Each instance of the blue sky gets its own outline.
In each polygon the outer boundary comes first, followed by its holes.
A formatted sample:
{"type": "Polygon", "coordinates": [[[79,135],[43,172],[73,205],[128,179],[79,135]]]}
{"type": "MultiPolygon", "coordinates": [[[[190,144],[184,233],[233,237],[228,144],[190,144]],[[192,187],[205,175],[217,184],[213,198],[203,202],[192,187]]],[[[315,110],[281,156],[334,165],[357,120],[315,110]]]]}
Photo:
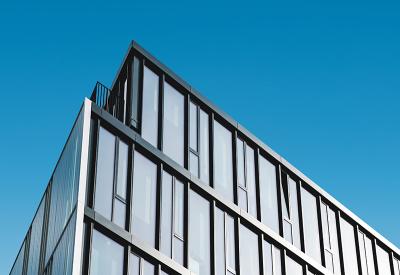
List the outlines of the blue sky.
{"type": "Polygon", "coordinates": [[[131,40],[135,40],[251,131],[392,242],[400,246],[400,225],[399,214],[400,180],[398,175],[400,163],[400,1],[350,1],[273,1],[218,1],[190,3],[186,1],[168,2],[136,1],[108,3],[97,1],[58,3],[51,1],[24,3],[20,1],[3,1],[0,5],[0,113],[1,125],[0,146],[0,214],[2,222],[0,229],[0,274],[7,274],[12,264],[84,97],[89,96],[97,79],[109,86],[131,40]]]}

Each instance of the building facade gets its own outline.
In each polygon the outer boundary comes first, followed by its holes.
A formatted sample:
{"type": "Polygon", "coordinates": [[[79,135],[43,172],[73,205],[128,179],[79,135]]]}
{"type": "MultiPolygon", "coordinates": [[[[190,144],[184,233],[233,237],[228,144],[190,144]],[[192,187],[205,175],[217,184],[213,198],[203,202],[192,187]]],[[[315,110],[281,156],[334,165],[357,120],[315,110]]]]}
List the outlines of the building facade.
{"type": "Polygon", "coordinates": [[[85,99],[10,273],[14,275],[62,274],[121,275],[189,274],[212,275],[400,275],[400,250],[384,238],[280,156],[246,130],[243,126],[221,111],[137,44],[132,42],[110,90],[98,82],[90,99],[85,99]]]}

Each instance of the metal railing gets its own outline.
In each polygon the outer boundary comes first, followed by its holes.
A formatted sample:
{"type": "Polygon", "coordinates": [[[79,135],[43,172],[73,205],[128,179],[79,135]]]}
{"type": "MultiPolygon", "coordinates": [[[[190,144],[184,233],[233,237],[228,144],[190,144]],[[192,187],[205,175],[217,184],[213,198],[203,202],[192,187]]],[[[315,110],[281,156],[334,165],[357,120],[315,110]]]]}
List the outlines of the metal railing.
{"type": "Polygon", "coordinates": [[[101,83],[97,82],[91,95],[90,99],[100,107],[124,123],[125,113],[125,104],[124,95],[120,93],[119,89],[112,90],[107,87],[101,83]]]}

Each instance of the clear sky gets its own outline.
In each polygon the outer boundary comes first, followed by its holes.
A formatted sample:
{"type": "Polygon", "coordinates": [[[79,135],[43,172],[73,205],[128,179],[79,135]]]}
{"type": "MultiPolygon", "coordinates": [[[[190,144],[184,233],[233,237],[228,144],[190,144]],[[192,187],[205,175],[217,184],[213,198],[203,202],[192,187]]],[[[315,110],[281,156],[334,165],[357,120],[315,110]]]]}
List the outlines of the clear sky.
{"type": "Polygon", "coordinates": [[[399,198],[400,194],[400,1],[348,1],[259,1],[195,1],[162,2],[144,1],[115,2],[111,5],[100,1],[70,1],[66,4],[60,4],[55,1],[32,1],[25,3],[18,1],[2,1],[0,5],[0,119],[1,123],[0,148],[0,275],[8,273],[60,153],[84,97],[89,96],[97,80],[110,85],[131,39],[135,40],[216,104],[223,109],[392,242],[400,246],[399,198]]]}

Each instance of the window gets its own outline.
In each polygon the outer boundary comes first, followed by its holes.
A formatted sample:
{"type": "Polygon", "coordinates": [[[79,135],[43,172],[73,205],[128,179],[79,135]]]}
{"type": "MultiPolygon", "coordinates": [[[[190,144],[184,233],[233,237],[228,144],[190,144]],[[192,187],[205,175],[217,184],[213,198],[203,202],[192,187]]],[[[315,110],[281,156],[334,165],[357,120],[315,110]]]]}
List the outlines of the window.
{"type": "Polygon", "coordinates": [[[253,275],[260,275],[259,262],[258,235],[254,233],[246,227],[242,225],[240,225],[240,265],[240,274],[253,275]]]}
{"type": "Polygon", "coordinates": [[[297,190],[297,183],[291,178],[287,175],[283,174],[282,178],[281,189],[281,197],[283,224],[283,235],[285,239],[294,245],[301,250],[300,240],[299,223],[298,195],[297,190]]]}
{"type": "Polygon", "coordinates": [[[263,243],[263,247],[264,247],[263,251],[264,255],[263,254],[264,262],[264,275],[282,275],[281,264],[281,250],[276,247],[268,242],[268,241],[264,240],[263,243]]]}
{"type": "Polygon", "coordinates": [[[289,275],[303,275],[303,269],[302,265],[301,265],[288,256],[285,257],[286,270],[286,274],[289,275]]]}
{"type": "Polygon", "coordinates": [[[400,275],[400,260],[399,260],[395,258],[394,259],[394,275],[400,275]]]}
{"type": "Polygon", "coordinates": [[[355,235],[354,228],[352,225],[342,218],[340,220],[340,225],[342,241],[343,258],[344,264],[344,270],[346,275],[358,275],[359,273],[357,262],[357,255],[356,250],[355,235]]]}
{"type": "Polygon", "coordinates": [[[214,121],[214,144],[213,148],[214,162],[214,186],[217,191],[228,200],[233,201],[233,188],[232,147],[232,133],[216,121],[214,121]]]}
{"type": "Polygon", "coordinates": [[[215,262],[216,268],[215,275],[232,275],[236,274],[235,241],[235,223],[233,217],[232,217],[218,208],[215,208],[215,230],[214,228],[215,236],[215,262]]]}
{"type": "Polygon", "coordinates": [[[126,198],[128,174],[128,156],[129,152],[128,145],[102,127],[100,127],[99,131],[98,154],[97,159],[95,191],[95,198],[94,209],[103,216],[125,229],[126,205],[127,203],[126,198]]]}
{"type": "Polygon", "coordinates": [[[378,245],[376,245],[376,252],[378,267],[378,272],[380,275],[385,274],[391,274],[390,262],[389,253],[378,245]]]}
{"type": "Polygon", "coordinates": [[[155,230],[156,208],[156,197],[157,175],[157,166],[152,162],[136,151],[134,155],[134,169],[133,188],[132,211],[132,230],[133,234],[138,236],[145,241],[154,247],[155,243],[155,230]]]}
{"type": "Polygon", "coordinates": [[[144,259],[132,253],[130,253],[129,260],[129,275],[154,275],[155,273],[155,266],[144,259]]]}
{"type": "Polygon", "coordinates": [[[341,267],[339,255],[338,238],[337,228],[336,223],[336,215],[334,211],[326,204],[322,202],[321,205],[321,219],[323,235],[324,251],[325,260],[326,268],[330,270],[333,274],[337,275],[341,275],[341,267]]]}
{"type": "Polygon", "coordinates": [[[189,113],[190,118],[189,141],[189,148],[190,152],[189,161],[189,168],[191,173],[207,184],[209,184],[209,118],[208,114],[203,111],[200,107],[196,105],[192,102],[190,102],[189,113]]]}
{"type": "Polygon", "coordinates": [[[158,116],[159,94],[159,77],[149,69],[146,67],[144,67],[143,76],[143,86],[142,113],[141,134],[144,139],[157,148],[158,138],[158,116]]]}
{"type": "Polygon", "coordinates": [[[130,125],[134,127],[135,128],[137,128],[139,123],[138,115],[139,89],[139,82],[140,70],[141,70],[140,66],[140,62],[138,58],[134,56],[131,66],[131,112],[130,125]]]}
{"type": "Polygon", "coordinates": [[[238,191],[238,205],[249,213],[257,218],[256,192],[255,171],[255,157],[254,150],[249,146],[242,140],[238,138],[237,141],[237,169],[238,191]]]}
{"type": "Polygon", "coordinates": [[[317,202],[317,198],[312,194],[305,189],[301,187],[303,218],[305,253],[315,259],[319,263],[321,263],[321,256],[320,237],[318,221],[317,202]]]}
{"type": "Polygon", "coordinates": [[[182,265],[183,265],[184,241],[184,184],[163,170],[162,180],[161,225],[161,238],[160,251],[167,255],[182,265]]]}
{"type": "Polygon", "coordinates": [[[375,275],[375,266],[373,256],[373,252],[372,243],[370,239],[362,232],[358,230],[358,237],[360,254],[361,266],[362,274],[365,275],[375,275]]]}
{"type": "Polygon", "coordinates": [[[124,252],[124,248],[117,243],[94,229],[92,239],[92,244],[90,264],[90,275],[123,275],[124,252]]]}
{"type": "Polygon", "coordinates": [[[179,164],[183,166],[184,164],[184,96],[170,85],[164,81],[164,103],[163,108],[164,112],[163,129],[163,152],[168,156],[179,164]]]}
{"type": "Polygon", "coordinates": [[[260,154],[259,159],[259,175],[260,195],[261,217],[261,221],[277,233],[279,234],[279,227],[278,204],[277,184],[276,179],[276,167],[272,164],[260,154]]]}
{"type": "Polygon", "coordinates": [[[190,204],[189,211],[190,209],[189,220],[189,269],[198,275],[207,275],[211,274],[210,263],[210,203],[195,192],[191,190],[190,193],[190,204]]]}

